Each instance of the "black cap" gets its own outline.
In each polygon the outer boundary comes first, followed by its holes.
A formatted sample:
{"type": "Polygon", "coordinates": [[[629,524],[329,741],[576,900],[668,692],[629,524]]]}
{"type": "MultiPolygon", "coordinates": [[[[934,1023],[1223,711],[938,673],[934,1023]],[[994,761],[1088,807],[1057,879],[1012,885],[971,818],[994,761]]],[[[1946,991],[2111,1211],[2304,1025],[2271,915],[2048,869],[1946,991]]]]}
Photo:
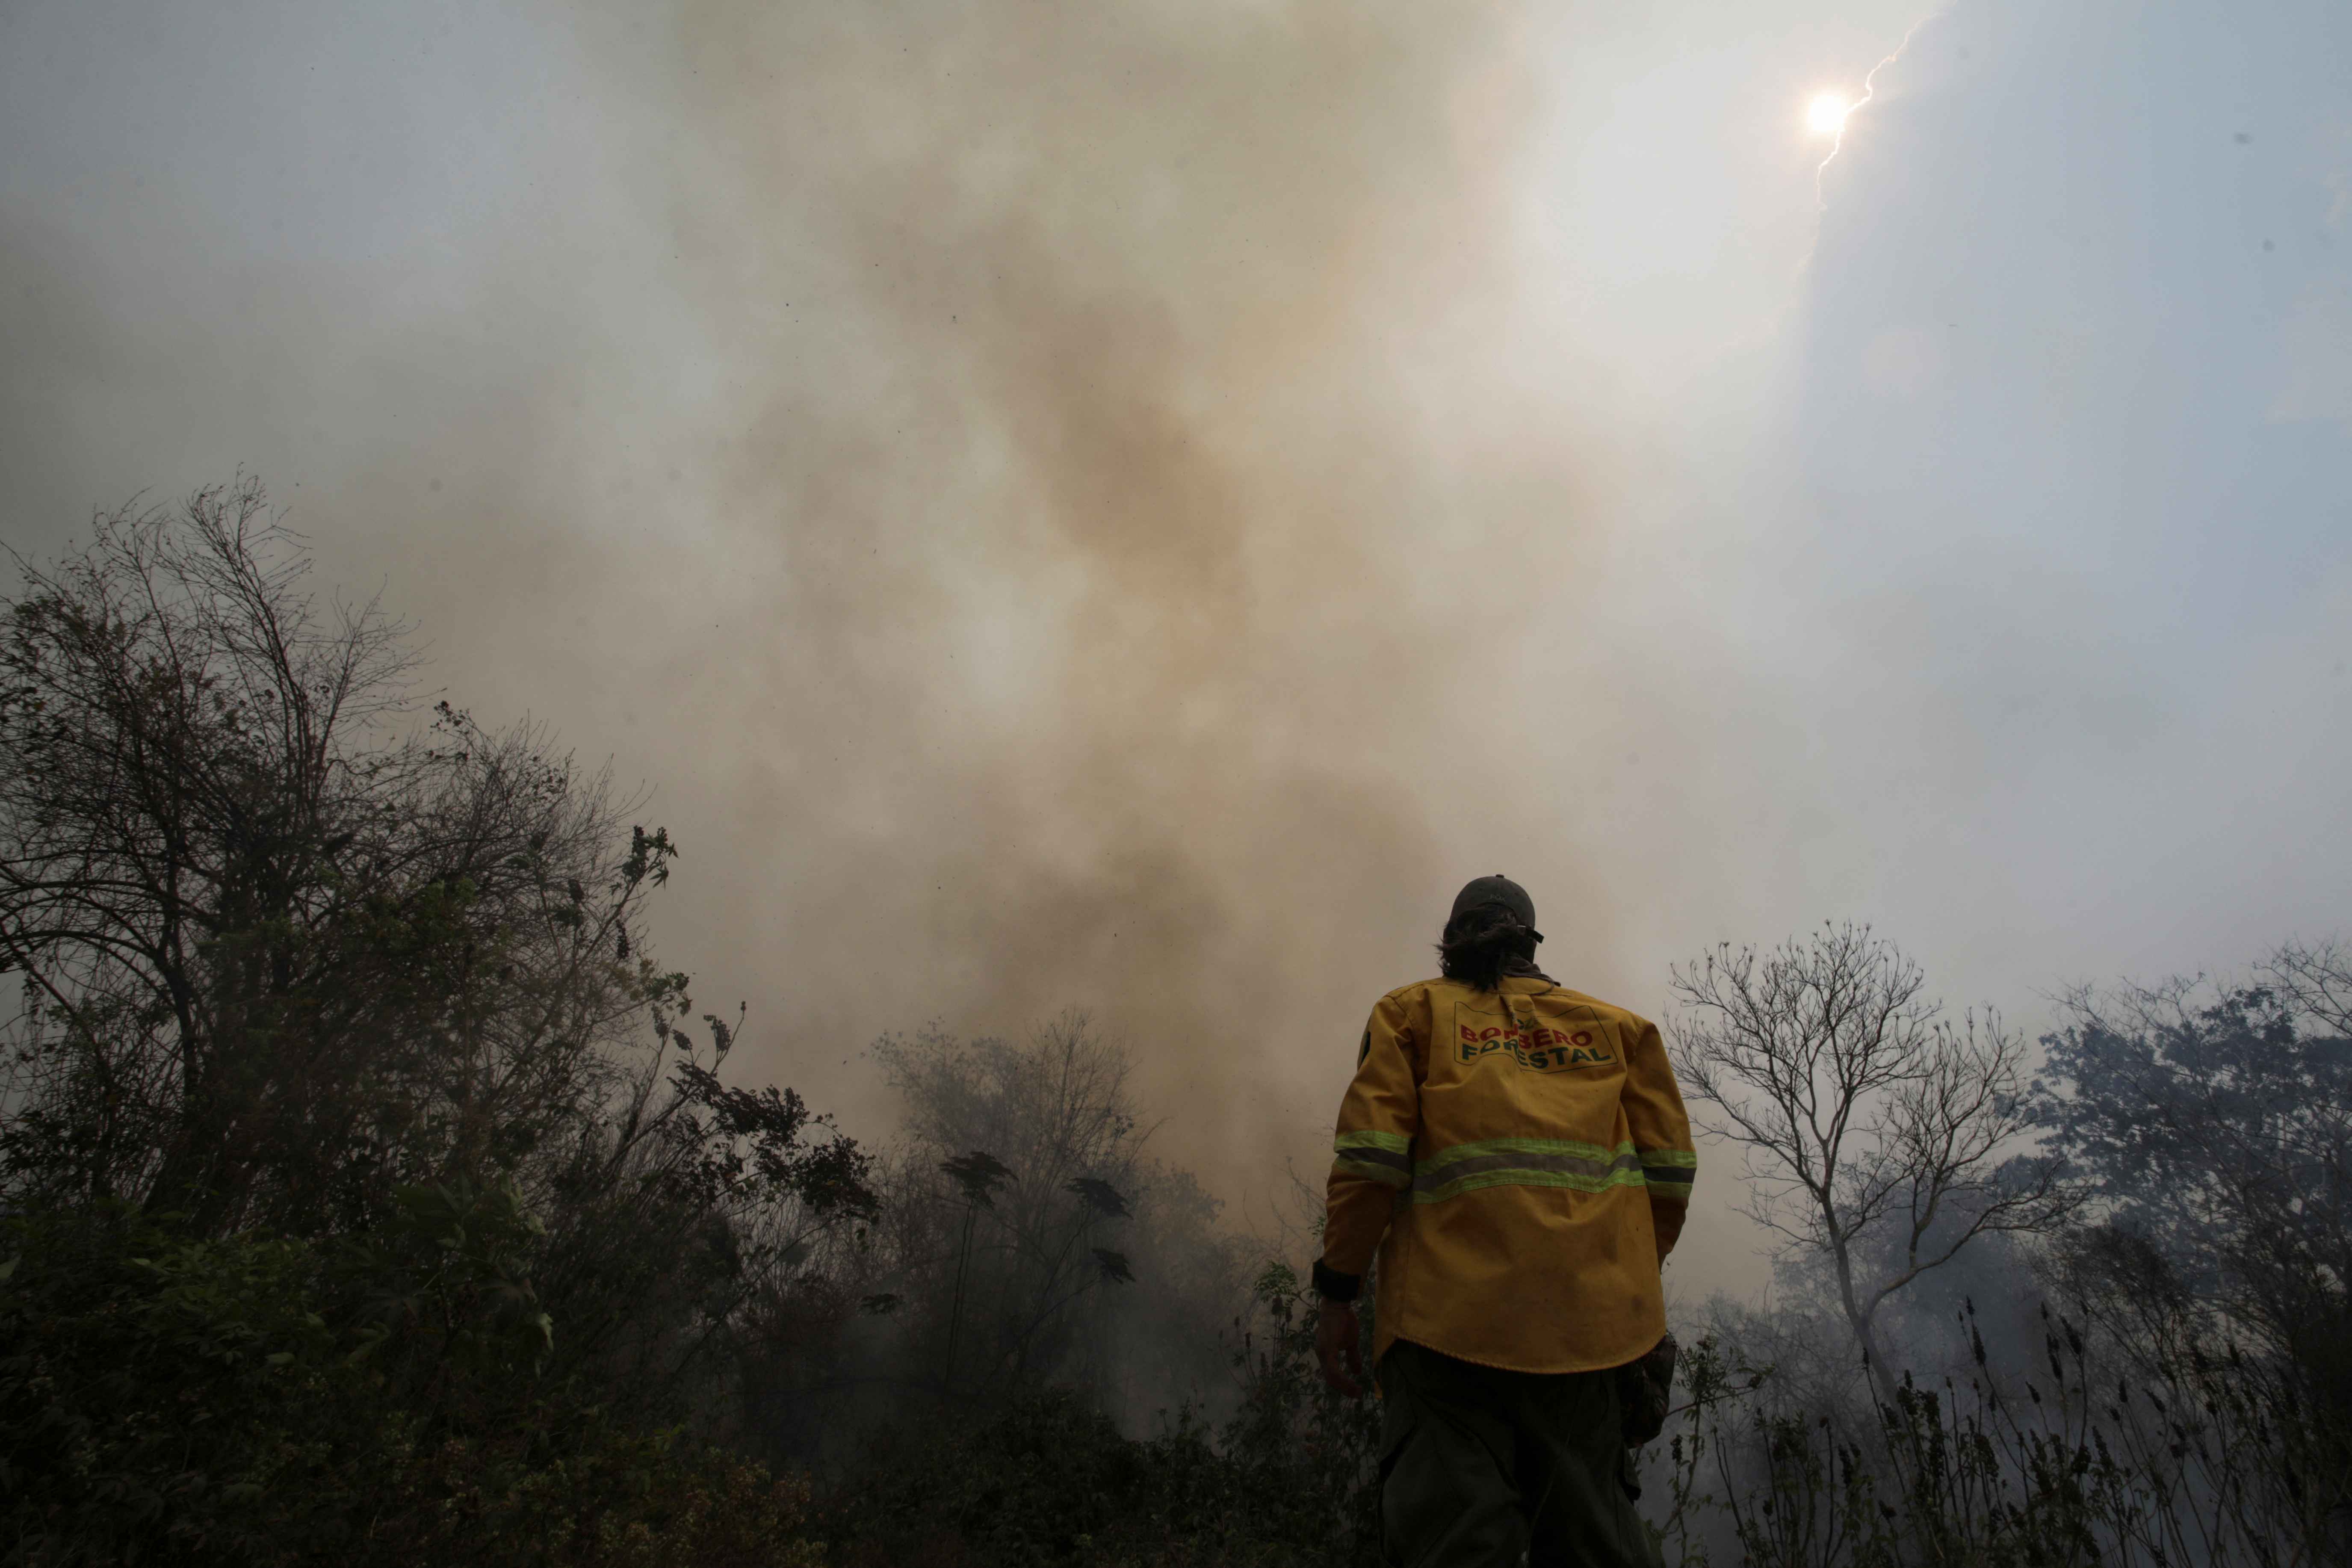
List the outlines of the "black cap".
{"type": "Polygon", "coordinates": [[[1505,909],[1530,931],[1538,942],[1543,940],[1540,932],[1535,930],[1535,913],[1531,898],[1522,887],[1500,874],[1476,879],[1466,884],[1456,896],[1449,920],[1472,908],[1491,905],[1505,909]]]}

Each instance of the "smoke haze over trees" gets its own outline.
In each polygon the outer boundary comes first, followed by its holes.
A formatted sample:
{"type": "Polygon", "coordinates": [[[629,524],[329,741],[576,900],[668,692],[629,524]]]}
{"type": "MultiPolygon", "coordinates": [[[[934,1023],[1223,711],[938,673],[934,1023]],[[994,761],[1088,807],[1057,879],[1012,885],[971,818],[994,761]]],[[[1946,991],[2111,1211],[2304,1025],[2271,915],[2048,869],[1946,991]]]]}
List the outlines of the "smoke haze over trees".
{"type": "MultiPolygon", "coordinates": [[[[2043,1075],[2016,1105],[2040,1131],[2038,1158],[2019,1157],[2000,1172],[2002,1191],[2031,1195],[2062,1170],[2081,1206],[2052,1215],[2033,1243],[1995,1233],[1889,1301],[1866,1375],[1839,1303],[1844,1283],[1820,1247],[1784,1270],[1772,1303],[1717,1300],[1691,1329],[1704,1337],[1685,1377],[1685,1422],[1662,1465],[1683,1542],[1736,1542],[1754,1563],[1843,1564],[1956,1562],[2275,1563],[2335,1562],[2352,1543],[2352,1388],[2343,1348],[2351,1323],[2342,1212],[2352,1141],[2345,1091],[2347,959],[2337,944],[2288,942],[2235,984],[2189,979],[2070,994],[2065,1028],[2042,1039],[2043,1075]]],[[[1833,932],[1774,954],[1774,963],[1853,951],[1833,932]]],[[[1898,955],[1880,954],[1880,975],[1915,980],[1898,955]]],[[[1797,1036],[1818,1011],[1786,1016],[1797,1036]]]]}
{"type": "Polygon", "coordinates": [[[1832,1275],[1838,1301],[1882,1401],[1895,1399],[1894,1373],[1873,1325],[1880,1309],[1926,1274],[1952,1263],[1979,1238],[2051,1231],[2080,1200],[2062,1176],[2063,1157],[2031,1158],[2017,1148],[2034,1116],[2026,1097],[2025,1041],[2002,1028],[1996,1012],[1951,1020],[1926,995],[1921,968],[1885,941],[1851,926],[1827,929],[1765,953],[1727,947],[1673,974],[1685,1024],[1675,1034],[1675,1065],[1686,1094],[1721,1112],[1711,1132],[1742,1152],[1753,1217],[1788,1247],[1815,1251],[1832,1275]]]}
{"type": "MultiPolygon", "coordinates": [[[[299,779],[299,747],[206,738],[198,771],[284,764],[299,805],[227,840],[200,872],[277,911],[249,948],[261,1015],[162,922],[106,959],[45,951],[119,1007],[103,1037],[44,1036],[41,1116],[11,1123],[6,1155],[59,1202],[147,1198],[218,1131],[204,1246],[260,1282],[311,1267],[234,1237],[382,1235],[368,1300],[446,1302],[438,1345],[491,1304],[502,1334],[550,1314],[553,1356],[701,1377],[713,1342],[644,1323],[730,1301],[743,1280],[773,1397],[859,1423],[921,1383],[892,1358],[957,1317],[954,1279],[1007,1304],[1102,1249],[1126,1260],[1036,1331],[1111,1368],[1097,1402],[1150,1430],[1158,1302],[1255,1284],[1297,1176],[1314,1181],[1366,1003],[1425,967],[1434,913],[1465,876],[1506,870],[1537,893],[1552,973],[1666,1022],[1674,964],[1847,918],[1898,938],[1950,998],[1993,998],[2027,1047],[2080,1037],[2067,1179],[2101,1184],[2078,1223],[2155,1213],[2155,1173],[2191,1173],[2194,1208],[2081,1264],[2234,1321],[2330,1322],[2309,1180],[2327,1130],[2293,1122],[2277,1020],[2292,1011],[2294,1082],[2325,1086],[2326,994],[2240,965],[2287,933],[2346,929],[2352,650],[2352,11],[2323,0],[1591,5],[885,3],[16,0],[0,32],[0,542],[55,566],[120,506],[261,471],[314,555],[318,612],[395,604],[421,708],[334,721],[380,773],[299,779]],[[1121,1221],[970,1131],[916,1138],[872,1041],[953,1040],[982,1128],[989,1050],[1020,1053],[1069,1008],[1123,1052],[1139,1144],[1121,1221]],[[752,1177],[854,1143],[881,1211],[704,1204],[712,1171],[752,1177]],[[635,988],[646,951],[695,974],[691,1097],[635,988]],[[635,825],[688,855],[648,932],[612,903],[635,825]],[[2245,1071],[2255,1129],[2225,1165],[2192,1060],[2245,1071]],[[516,1177],[414,1210],[391,1195],[463,1150],[516,1177]],[[2100,992],[2100,1033],[2066,1001],[2083,982],[2212,972],[2229,986],[2100,992]],[[980,1151],[1021,1179],[975,1211],[940,1166],[980,1151]],[[485,1228],[457,1274],[412,1251],[462,1211],[485,1228]],[[614,1264],[605,1238],[684,1246],[691,1268],[614,1264]],[[1832,157],[1804,111],[1864,88],[1832,157]],[[363,979],[386,997],[338,1016],[304,987],[363,979]],[[611,1191],[560,1207],[559,1149],[611,1191]],[[534,1255],[529,1311],[499,1270],[534,1255]],[[2183,1120],[2133,1124],[2144,1090],[2183,1120]]],[[[1764,1388],[1871,1436],[1832,1282],[1755,1229],[1718,1145],[1668,1279],[1686,1322],[1774,1369],[1764,1388]]],[[[1902,1348],[2054,1294],[2041,1243],[1989,1236],[1887,1299],[1880,1326],[1902,1348]]],[[[1066,1411],[1036,1415],[1020,1441],[1127,1465],[1066,1411]]],[[[761,1454],[824,1469],[849,1459],[784,1421],[761,1454]]],[[[960,1496],[1011,1484],[975,1449],[960,1496]]],[[[1988,1343],[2041,1345],[2031,1312],[1988,1343]]]]}
{"type": "MultiPolygon", "coordinates": [[[[1153,1145],[1130,1046],[1067,1011],[1014,1039],[886,1034],[862,1056],[902,1108],[898,1138],[866,1148],[789,1088],[741,1079],[746,1009],[706,1012],[649,952],[646,906],[680,851],[533,728],[494,730],[414,689],[419,659],[400,622],[313,595],[300,544],[247,479],[164,509],[122,508],[54,566],[24,561],[0,658],[0,957],[20,982],[0,1091],[0,1416],[5,1533],[22,1562],[407,1560],[897,1562],[937,1552],[983,1563],[1352,1563],[1370,1560],[1377,1415],[1315,1382],[1301,1231],[1251,1235],[1153,1145]]],[[[1669,1441],[1643,1453],[1655,1521],[1682,1563],[1729,1549],[1773,1563],[2316,1562],[2352,1533],[2352,1321],[2341,1201],[2352,1151],[2352,961],[2334,943],[2286,943],[2245,984],[2075,991],[2029,1087],[2023,1043],[1990,1014],[1947,1017],[1917,963],[1869,930],[1844,925],[1677,970],[1679,1070],[1749,1155],[1749,1200],[1787,1239],[1776,1300],[1682,1309],[1693,1351],[1669,1441]]]]}
{"type": "MultiPolygon", "coordinates": [[[[1551,946],[1594,992],[1660,1012],[1667,963],[1847,913],[1904,936],[1961,995],[2000,995],[2027,1035],[2051,1026],[2032,998],[2086,975],[2195,969],[2270,931],[2333,930],[2349,849],[2317,782],[2340,774],[2342,395],[2338,217],[2341,8],[1964,5],[1933,18],[1888,0],[1647,7],[971,6],[418,5],[404,8],[26,0],[0,49],[0,390],[1,538],[53,550],[97,507],[257,468],[356,600],[388,582],[473,711],[547,715],[692,841],[730,846],[667,918],[713,983],[766,1021],[742,1049],[873,1138],[897,1108],[845,1043],[934,1018],[961,1037],[1007,1036],[1075,1004],[1133,1043],[1163,1148],[1236,1208],[1280,1191],[1346,1067],[1317,1048],[1418,961],[1429,909],[1471,871],[1508,870],[1549,898],[1551,946]],[[1902,47],[1827,169],[1801,114],[1902,47]]],[[[1703,1194],[1687,1272],[1753,1285],[1753,1235],[1703,1194]]]]}
{"type": "MultiPolygon", "coordinates": [[[[1252,1333],[1297,1320],[1297,1285],[1216,1226],[1217,1204],[1147,1151],[1124,1049],[1070,1014],[1022,1043],[887,1037],[870,1053],[907,1107],[907,1137],[877,1159],[786,1088],[732,1081],[744,1015],[696,1014],[686,976],[650,957],[643,911],[678,851],[534,729],[486,730],[444,699],[424,713],[414,647],[398,621],[313,596],[299,544],[247,479],[166,508],[118,510],[55,567],[24,562],[0,656],[0,960],[20,983],[0,1088],[0,1508],[16,1560],[459,1561],[813,1560],[802,1490],[755,1468],[764,1458],[840,1481],[893,1417],[968,1425],[1076,1386],[1031,1417],[1117,1458],[1127,1452],[1103,1409],[1140,1426],[1181,1408],[1169,1455],[1192,1500],[1161,1534],[1247,1527],[1249,1554],[1344,1523],[1324,1489],[1296,1497],[1286,1442],[1337,1419],[1298,1384],[1304,1342],[1253,1362],[1252,1333]]],[[[1039,1525],[1065,1543],[1086,1521],[1059,1509],[1039,1525]]]]}

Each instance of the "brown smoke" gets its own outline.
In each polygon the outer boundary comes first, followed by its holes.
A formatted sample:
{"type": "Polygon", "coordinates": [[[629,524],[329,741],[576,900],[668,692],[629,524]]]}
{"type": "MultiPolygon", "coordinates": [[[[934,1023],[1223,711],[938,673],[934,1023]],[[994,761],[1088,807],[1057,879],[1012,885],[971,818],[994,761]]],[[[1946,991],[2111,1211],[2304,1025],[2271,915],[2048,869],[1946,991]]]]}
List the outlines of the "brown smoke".
{"type": "MultiPolygon", "coordinates": [[[[1305,5],[699,6],[678,29],[677,251],[736,379],[728,495],[740,536],[723,679],[705,647],[681,651],[671,679],[726,705],[688,786],[710,828],[680,827],[709,857],[680,900],[730,910],[687,953],[705,974],[760,973],[777,1069],[932,1016],[965,1031],[1001,1030],[1072,1003],[1136,1040],[1166,1143],[1229,1193],[1319,1142],[1371,997],[1422,973],[1446,896],[1544,816],[1549,747],[1525,721],[1530,633],[1573,598],[1557,581],[1589,525],[1580,441],[1532,439],[1494,369],[1510,355],[1508,200],[1529,92],[1497,17],[1481,8],[1305,5]]],[[[1568,847],[1523,838],[1507,868],[1529,877],[1568,847]]],[[[1554,936],[1593,942],[1595,921],[1555,901],[1554,936]]]]}
{"type": "MultiPolygon", "coordinates": [[[[1663,740],[1623,731],[1645,652],[1609,591],[1610,519],[1640,456],[1558,320],[1567,302],[1520,229],[1547,116],[1547,70],[1509,8],[1341,0],[992,0],[684,4],[381,18],[385,41],[329,55],[257,12],[243,32],[186,40],[280,123],[247,141],[230,120],[191,142],[249,206],[186,209],[211,251],[127,284],[30,230],[0,245],[51,320],[84,313],[121,341],[26,349],[19,378],[72,389],[73,463],[0,444],[81,509],[257,469],[319,544],[321,584],[373,593],[423,623],[446,693],[491,723],[530,713],[656,796],[645,810],[685,847],[653,936],[712,1007],[752,1006],[742,1072],[791,1083],[869,1136],[893,1119],[857,1048],[887,1028],[1009,1033],[1072,1005],[1135,1042],[1161,1147],[1229,1197],[1276,1183],[1286,1156],[1315,1173],[1364,1013],[1380,991],[1429,973],[1436,926],[1462,879],[1504,869],[1535,889],[1555,973],[1643,1006],[1660,979],[1594,825],[1647,815],[1663,740]]],[[[146,93],[177,92],[184,63],[159,45],[146,93]]]]}
{"type": "MultiPolygon", "coordinates": [[[[678,650],[668,677],[702,709],[703,744],[663,771],[664,805],[691,795],[686,903],[726,914],[678,921],[671,946],[706,975],[747,974],[778,1072],[932,1016],[962,1031],[1004,1030],[1073,1003],[1137,1042],[1165,1142],[1228,1193],[1321,1140],[1371,997],[1422,973],[1450,890],[1541,817],[1549,752],[1521,711],[1531,633],[1573,597],[1557,581],[1587,528],[1584,442],[1549,433],[1493,383],[1512,342],[1508,199],[1530,93],[1499,19],[1485,8],[1308,4],[698,5],[672,36],[677,140],[663,148],[681,264],[730,368],[727,566],[713,574],[731,641],[678,650]]],[[[1526,877],[1565,847],[1525,840],[1507,868],[1526,877]]],[[[1558,907],[1554,935],[1591,941],[1593,920],[1558,907]]]]}
{"type": "Polygon", "coordinates": [[[1233,1195],[1277,1173],[1286,1153],[1311,1171],[1369,1001],[1425,973],[1444,900],[1463,878],[1497,869],[1534,889],[1548,970],[1635,1008],[1661,1010],[1666,966],[1719,938],[1769,941],[1829,916],[1880,921],[1955,999],[2200,964],[2340,923],[2300,782],[2342,652],[2316,607],[2259,658],[2176,632],[2096,524],[2090,475],[2221,461],[2187,446],[2151,468],[2113,431],[2170,428],[2166,378],[2060,380],[2152,400],[2079,427],[2074,390],[2030,440],[2047,289],[2040,244],[2084,190],[2117,186],[2060,162],[2042,195],[1947,208],[1915,184],[1970,158],[1978,192],[2006,188],[2011,99],[1960,80],[2056,47],[2031,28],[2013,51],[1913,50],[1824,193],[1806,99],[1881,59],[1918,17],[1880,0],[1789,9],[1333,0],[437,0],[293,8],[22,5],[8,14],[0,124],[0,541],[45,554],[98,509],[257,471],[318,546],[321,582],[414,616],[450,698],[491,723],[528,715],[656,788],[648,819],[686,850],[656,947],[696,975],[705,1005],[752,1005],[744,1068],[887,1131],[892,1113],[856,1050],[878,1030],[1013,1031],[1069,1003],[1135,1039],[1162,1146],[1233,1195]],[[1890,331],[1956,332],[1938,390],[1916,404],[1873,385],[1869,346],[1890,331]]]}

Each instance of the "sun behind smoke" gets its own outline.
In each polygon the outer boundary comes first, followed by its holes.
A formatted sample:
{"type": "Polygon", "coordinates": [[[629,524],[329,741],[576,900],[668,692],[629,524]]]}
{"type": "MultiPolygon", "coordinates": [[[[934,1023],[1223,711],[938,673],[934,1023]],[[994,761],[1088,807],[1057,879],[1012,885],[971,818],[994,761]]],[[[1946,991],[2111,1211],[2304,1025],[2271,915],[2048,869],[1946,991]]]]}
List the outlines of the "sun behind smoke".
{"type": "Polygon", "coordinates": [[[1809,106],[1807,117],[1810,129],[1817,134],[1832,135],[1840,131],[1847,115],[1853,106],[1835,93],[1824,93],[1815,98],[1809,106]]]}

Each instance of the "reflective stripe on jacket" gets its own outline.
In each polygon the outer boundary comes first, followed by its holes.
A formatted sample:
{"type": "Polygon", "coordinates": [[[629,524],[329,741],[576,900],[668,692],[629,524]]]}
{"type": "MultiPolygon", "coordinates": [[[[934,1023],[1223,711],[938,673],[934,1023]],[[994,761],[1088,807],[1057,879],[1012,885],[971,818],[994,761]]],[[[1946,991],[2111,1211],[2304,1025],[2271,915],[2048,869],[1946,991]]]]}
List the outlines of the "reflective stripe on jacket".
{"type": "Polygon", "coordinates": [[[1496,994],[1441,979],[1402,987],[1376,1004],[1339,1116],[1328,1193],[1325,1264],[1341,1274],[1366,1273],[1378,1248],[1377,1352],[1399,1337],[1470,1361],[1523,1372],[1569,1372],[1622,1365],[1646,1352],[1665,1331],[1658,1261],[1679,1232],[1696,1165],[1687,1119],[1656,1027],[1627,1011],[1538,978],[1508,977],[1496,994]]]}

